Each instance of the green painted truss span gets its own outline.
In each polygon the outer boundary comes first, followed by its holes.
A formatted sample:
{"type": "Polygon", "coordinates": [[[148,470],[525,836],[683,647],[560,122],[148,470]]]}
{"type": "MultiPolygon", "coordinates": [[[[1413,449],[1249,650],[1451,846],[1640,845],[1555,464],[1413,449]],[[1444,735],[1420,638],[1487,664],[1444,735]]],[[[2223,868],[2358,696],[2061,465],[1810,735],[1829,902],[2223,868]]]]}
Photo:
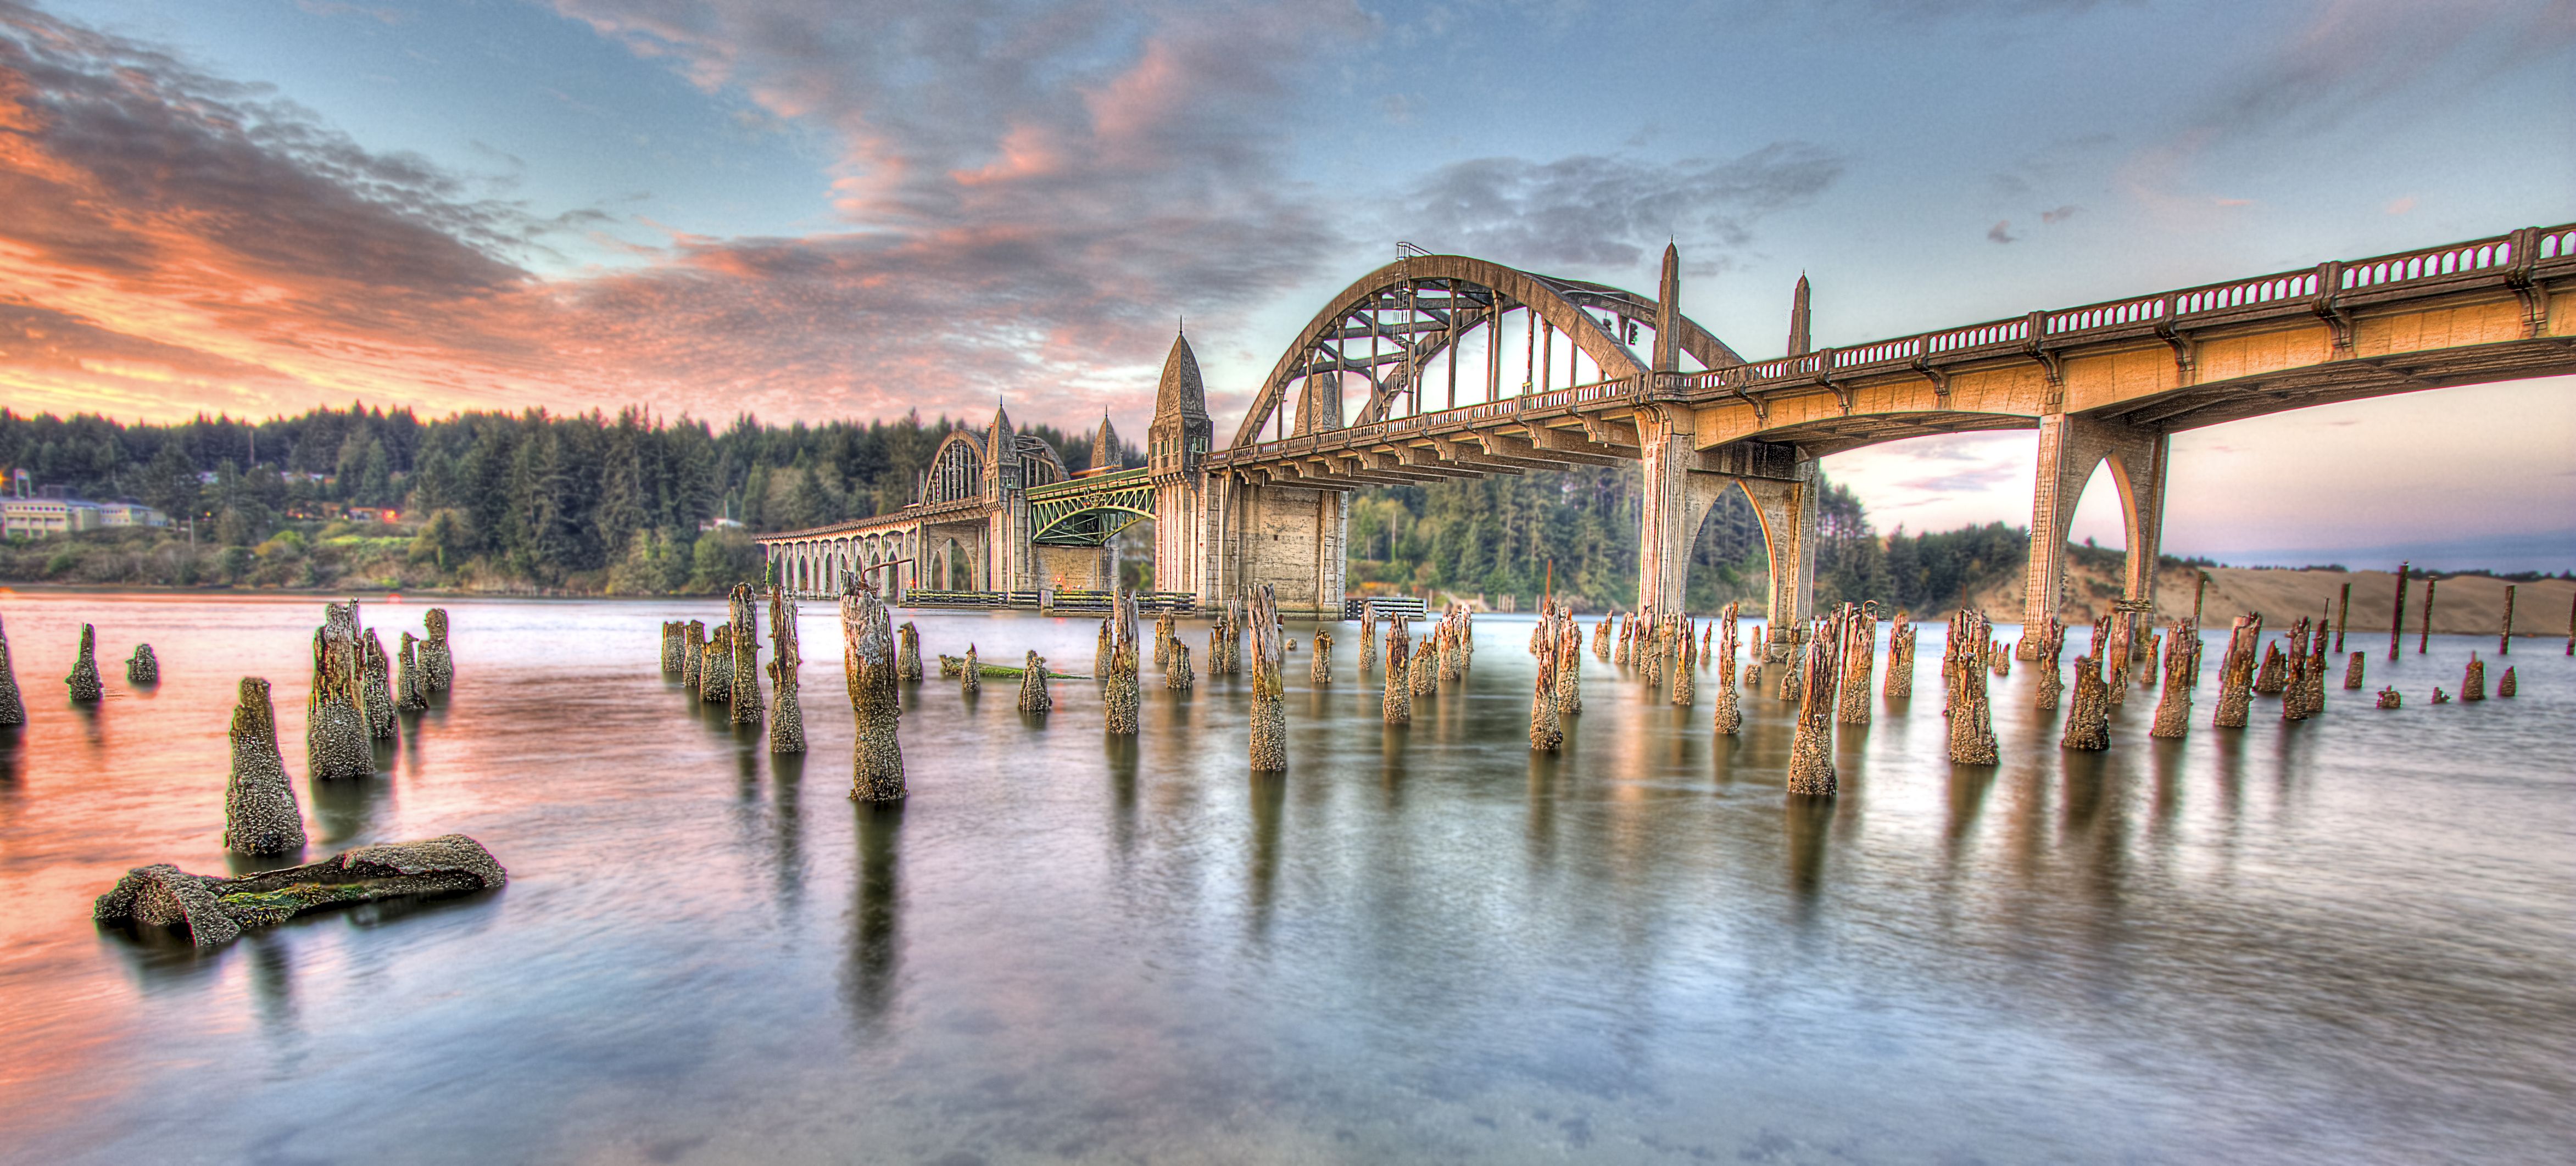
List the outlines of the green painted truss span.
{"type": "Polygon", "coordinates": [[[1155,518],[1153,491],[1148,472],[1142,468],[1035,487],[1026,492],[1033,527],[1032,544],[1096,548],[1138,521],[1155,518]]]}

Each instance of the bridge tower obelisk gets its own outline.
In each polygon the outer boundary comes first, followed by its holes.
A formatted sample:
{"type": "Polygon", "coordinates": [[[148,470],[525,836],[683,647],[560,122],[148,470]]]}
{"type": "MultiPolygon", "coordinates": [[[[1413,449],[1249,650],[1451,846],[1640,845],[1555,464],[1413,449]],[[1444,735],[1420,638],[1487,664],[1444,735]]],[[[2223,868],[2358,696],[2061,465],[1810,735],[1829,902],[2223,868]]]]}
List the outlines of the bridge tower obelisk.
{"type": "Polygon", "coordinates": [[[1688,469],[1699,459],[1693,440],[1696,429],[1695,412],[1683,404],[1657,402],[1671,374],[1679,372],[1679,279],[1677,245],[1669,245],[1663,256],[1656,311],[1656,331],[1647,387],[1634,415],[1642,457],[1642,494],[1638,605],[1671,612],[1682,606],[1688,559],[1697,528],[1686,520],[1690,514],[1688,469]]]}
{"type": "Polygon", "coordinates": [[[986,520],[987,591],[1027,590],[1035,585],[1031,577],[1025,467],[1006,411],[999,403],[986,439],[984,492],[993,505],[986,520]]]}
{"type": "Polygon", "coordinates": [[[1197,594],[1203,609],[1217,601],[1215,559],[1220,539],[1211,517],[1217,509],[1204,463],[1213,441],[1213,423],[1206,409],[1202,376],[1185,334],[1177,334],[1158,381],[1155,414],[1148,430],[1148,467],[1155,497],[1154,590],[1197,594]]]}

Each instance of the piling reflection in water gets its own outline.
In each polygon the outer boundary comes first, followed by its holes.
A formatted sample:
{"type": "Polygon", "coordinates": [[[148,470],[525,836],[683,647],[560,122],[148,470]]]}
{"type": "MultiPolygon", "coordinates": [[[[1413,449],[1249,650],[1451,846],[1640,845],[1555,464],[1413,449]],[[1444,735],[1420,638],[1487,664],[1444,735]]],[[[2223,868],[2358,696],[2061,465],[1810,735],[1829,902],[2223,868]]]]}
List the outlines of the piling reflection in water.
{"type": "MultiPolygon", "coordinates": [[[[399,749],[369,778],[313,783],[289,761],[319,848],[464,830],[511,865],[510,889],[478,900],[302,918],[215,955],[90,929],[86,901],[136,861],[219,870],[225,716],[239,675],[308,673],[311,602],[15,598],[5,614],[23,675],[62,675],[83,618],[115,642],[152,641],[166,678],[150,703],[112,679],[93,714],[56,700],[0,742],[1,1062],[15,1066],[0,1142],[40,1160],[699,1157],[797,1161],[1075,1156],[1229,1160],[1703,1156],[2392,1160],[2544,1158],[2576,1131],[2552,1098],[2570,1093],[2572,940],[2560,928],[2576,873],[2562,752],[2576,715],[2576,666],[2554,652],[2526,657],[2516,699],[2379,711],[2354,698],[2287,725],[2263,696],[2247,729],[2210,729],[2214,669],[2188,738],[2150,741],[2150,700],[2114,708],[2108,752],[2060,751],[2063,712],[2036,710],[2037,662],[1990,680],[1998,765],[1949,765],[1933,642],[1919,649],[1921,700],[1887,700],[1832,739],[1839,798],[1783,795],[1796,704],[1748,698],[1738,736],[1596,656],[1559,754],[1529,750],[1527,620],[1484,616],[1476,659],[1392,726],[1353,646],[1330,688],[1287,668],[1288,771],[1258,778],[1246,766],[1248,676],[1213,672],[1190,694],[1146,683],[1135,737],[1105,735],[1098,684],[1066,681],[1043,721],[937,683],[899,683],[910,800],[871,807],[660,673],[658,623],[715,605],[454,603],[465,685],[404,719],[399,749]],[[404,1120],[315,1123],[311,1107],[361,1107],[402,1095],[404,1120]],[[2285,1112],[2309,1113],[2295,1145],[2278,1139],[2285,1112]],[[2486,908],[2461,909],[2462,870],[2486,908]]],[[[1093,622],[911,613],[930,651],[1082,659],[1093,622]]],[[[2475,640],[2461,636],[2373,677],[2419,693],[2456,681],[2475,640]]],[[[852,717],[838,699],[806,708],[813,755],[848,756],[852,717]]],[[[301,680],[277,691],[281,738],[301,739],[301,680]]],[[[370,625],[403,631],[419,608],[369,603],[370,625]]],[[[805,613],[807,642],[834,644],[834,612],[805,613]]]]}

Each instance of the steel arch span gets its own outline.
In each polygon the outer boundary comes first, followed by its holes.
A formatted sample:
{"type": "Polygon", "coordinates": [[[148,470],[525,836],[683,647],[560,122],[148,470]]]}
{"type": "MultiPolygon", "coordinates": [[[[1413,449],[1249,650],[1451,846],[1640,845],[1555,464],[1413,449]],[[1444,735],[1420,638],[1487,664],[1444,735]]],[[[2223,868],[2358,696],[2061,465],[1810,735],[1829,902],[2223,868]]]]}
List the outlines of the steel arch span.
{"type": "MultiPolygon", "coordinates": [[[[1292,387],[1302,387],[1293,429],[1300,434],[1342,427],[1341,376],[1356,372],[1370,394],[1352,424],[1367,425],[1388,419],[1402,404],[1422,413],[1424,382],[1435,358],[1448,354],[1451,404],[1463,379],[1456,365],[1458,347],[1480,329],[1487,340],[1487,368],[1477,375],[1490,401],[1505,395],[1503,328],[1514,313],[1522,314],[1525,345],[1521,391],[1538,392],[1553,382],[1557,336],[1568,341],[1566,385],[1574,383],[1575,354],[1590,360],[1602,381],[1639,376],[1652,365],[1633,348],[1638,334],[1656,327],[1658,301],[1617,287],[1525,272],[1483,259],[1456,255],[1410,255],[1365,275],[1331,299],[1298,335],[1267,377],[1232,444],[1248,447],[1279,413],[1292,387]]],[[[1697,323],[1676,314],[1678,350],[1709,370],[1742,365],[1744,359],[1697,323]]]]}

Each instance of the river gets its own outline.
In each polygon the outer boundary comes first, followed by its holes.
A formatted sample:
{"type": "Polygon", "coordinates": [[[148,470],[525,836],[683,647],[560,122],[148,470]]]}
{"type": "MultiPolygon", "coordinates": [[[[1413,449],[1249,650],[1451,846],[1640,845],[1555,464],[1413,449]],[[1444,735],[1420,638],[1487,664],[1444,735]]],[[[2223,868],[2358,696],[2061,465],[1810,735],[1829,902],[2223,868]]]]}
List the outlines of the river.
{"type": "MultiPolygon", "coordinates": [[[[1485,617],[1470,675],[1388,728],[1344,624],[1330,687],[1289,666],[1289,773],[1247,773],[1245,678],[1202,673],[1196,693],[1176,699],[1149,665],[1140,737],[1106,739],[1095,686],[1059,680],[1052,717],[1024,719],[1005,680],[970,700],[935,677],[908,695],[902,733],[912,796],[898,811],[853,806],[837,620],[811,602],[801,625],[809,755],[776,758],[657,672],[659,620],[721,613],[703,602],[453,601],[456,689],[382,752],[375,780],[308,783],[300,748],[314,598],[0,593],[30,723],[0,743],[0,1157],[12,1162],[1860,1162],[2560,1162],[2576,1136],[2576,677],[2557,640],[2517,641],[2518,698],[2432,706],[2491,638],[2436,637],[2428,655],[2355,641],[2408,707],[2387,713],[2330,682],[2323,716],[2289,725],[2260,697],[2248,730],[2212,730],[2216,640],[2187,741],[2147,739],[2154,689],[2132,690],[2106,754],[2061,753],[2055,715],[2029,711],[2030,665],[1994,687],[2001,766],[1954,770],[1944,754],[1937,623],[1922,629],[1915,695],[1836,742],[1842,796],[1822,803],[1784,797],[1790,707],[1750,696],[1740,738],[1712,738],[1713,682],[1683,711],[1586,655],[1586,704],[1558,757],[1527,750],[1527,617],[1485,617]],[[227,714],[242,674],[274,681],[282,744],[319,858],[356,843],[468,832],[511,872],[499,893],[308,916],[208,953],[91,924],[88,903],[128,867],[157,861],[219,874],[227,714]],[[81,619],[98,625],[108,699],[75,708],[61,688],[81,619]],[[136,692],[116,664],[138,640],[157,647],[165,682],[136,692]]],[[[1015,664],[1029,647],[1088,673],[1096,624],[1023,615],[904,612],[939,650],[1015,664]]],[[[366,604],[387,639],[421,621],[416,601],[366,604]]]]}

